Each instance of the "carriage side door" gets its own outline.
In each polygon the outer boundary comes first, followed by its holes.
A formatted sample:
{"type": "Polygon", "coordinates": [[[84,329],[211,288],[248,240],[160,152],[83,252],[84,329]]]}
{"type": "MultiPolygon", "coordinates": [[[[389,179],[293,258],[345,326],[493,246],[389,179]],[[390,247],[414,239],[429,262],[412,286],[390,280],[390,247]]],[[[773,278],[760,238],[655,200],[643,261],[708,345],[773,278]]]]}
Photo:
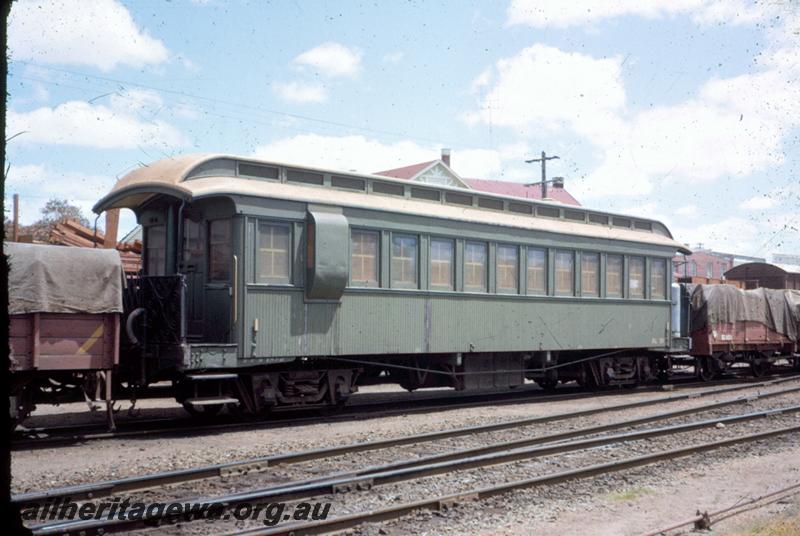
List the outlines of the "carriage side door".
{"type": "Polygon", "coordinates": [[[185,298],[187,338],[191,340],[202,340],[204,335],[204,313],[206,265],[206,227],[204,222],[185,218],[184,222],[183,235],[183,251],[182,251],[180,272],[185,275],[187,288],[185,298]]]}
{"type": "Polygon", "coordinates": [[[231,325],[232,279],[233,267],[232,226],[231,218],[208,220],[208,270],[207,279],[204,289],[204,342],[212,342],[225,343],[229,342],[231,325]]]}

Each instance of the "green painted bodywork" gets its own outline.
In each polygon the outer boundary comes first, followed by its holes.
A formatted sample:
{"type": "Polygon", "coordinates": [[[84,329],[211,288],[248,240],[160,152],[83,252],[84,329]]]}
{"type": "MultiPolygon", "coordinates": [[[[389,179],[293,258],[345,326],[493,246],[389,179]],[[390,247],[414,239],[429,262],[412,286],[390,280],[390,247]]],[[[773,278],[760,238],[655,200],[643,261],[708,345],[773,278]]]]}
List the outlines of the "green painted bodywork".
{"type": "MultiPolygon", "coordinates": [[[[240,347],[240,366],[291,361],[297,357],[478,352],[534,351],[633,348],[668,348],[670,333],[670,304],[667,299],[645,300],[554,296],[554,252],[558,249],[575,250],[575,294],[580,295],[580,251],[601,252],[601,272],[605,267],[605,253],[643,256],[647,257],[645,288],[649,299],[649,258],[666,258],[668,275],[673,251],[663,247],[444,220],[377,211],[351,209],[337,210],[351,227],[380,231],[380,288],[347,287],[337,300],[337,284],[326,284],[321,288],[334,289],[327,302],[319,302],[306,286],[306,281],[316,276],[313,269],[305,270],[305,240],[309,221],[314,222],[304,204],[242,198],[235,200],[244,234],[244,247],[236,253],[240,258],[238,314],[234,332],[240,347]],[[455,291],[424,290],[429,286],[428,251],[430,236],[453,238],[456,246],[456,267],[462,264],[465,240],[489,243],[488,293],[463,293],[463,271],[456,270],[455,291]],[[520,245],[519,289],[525,290],[524,262],[526,246],[546,247],[549,251],[548,296],[495,294],[494,263],[496,243],[520,245]],[[255,234],[258,220],[290,222],[295,246],[291,285],[263,285],[254,283],[255,234]],[[419,290],[390,289],[391,233],[419,235],[419,290]]],[[[316,267],[324,281],[336,280],[336,270],[346,270],[349,263],[349,231],[343,234],[340,220],[323,230],[324,218],[316,221],[317,250],[316,267]],[[324,250],[331,255],[326,265],[318,262],[324,250]]],[[[601,296],[605,296],[605,280],[601,278],[601,296]]],[[[624,278],[627,282],[627,256],[624,265],[624,278]]]]}
{"type": "MultiPolygon", "coordinates": [[[[373,356],[400,354],[447,354],[477,352],[524,352],[635,349],[667,349],[670,345],[670,300],[650,298],[650,265],[653,257],[667,260],[667,286],[674,252],[671,247],[457,221],[435,217],[437,204],[432,204],[429,218],[384,211],[236,196],[203,199],[184,206],[185,213],[205,225],[212,219],[231,218],[232,276],[230,283],[206,282],[207,265],[187,280],[187,303],[193,304],[189,316],[202,333],[191,333],[180,368],[189,369],[245,367],[290,362],[302,357],[373,356]],[[623,281],[628,280],[628,256],[645,256],[645,299],[606,298],[605,277],[600,277],[600,297],[581,297],[581,252],[600,253],[600,271],[604,274],[607,254],[624,254],[623,281]],[[258,221],[288,224],[292,246],[289,283],[276,285],[255,283],[258,221]],[[379,232],[380,289],[349,286],[350,230],[356,228],[379,232]],[[391,288],[391,239],[393,233],[418,236],[419,289],[391,288]],[[453,291],[429,290],[429,250],[431,237],[444,237],[454,240],[456,268],[453,291]],[[463,248],[468,240],[488,243],[487,293],[464,293],[463,248]],[[495,258],[498,243],[518,246],[518,294],[496,293],[495,258]],[[526,247],[548,249],[548,295],[526,295],[526,247]],[[553,260],[557,250],[574,251],[574,296],[555,296],[555,268],[553,260]],[[312,262],[307,261],[309,228],[313,226],[312,262]]],[[[177,221],[177,204],[163,206],[156,204],[140,213],[141,223],[177,221]]]]}

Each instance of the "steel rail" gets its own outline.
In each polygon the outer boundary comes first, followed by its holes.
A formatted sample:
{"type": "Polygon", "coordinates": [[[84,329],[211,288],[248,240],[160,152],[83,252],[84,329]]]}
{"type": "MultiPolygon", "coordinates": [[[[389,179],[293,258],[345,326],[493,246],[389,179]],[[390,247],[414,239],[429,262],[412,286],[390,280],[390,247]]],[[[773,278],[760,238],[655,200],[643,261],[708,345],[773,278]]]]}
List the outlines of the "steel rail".
{"type": "MultiPolygon", "coordinates": [[[[187,417],[179,419],[164,418],[130,422],[137,429],[109,431],[105,430],[105,425],[87,426],[65,426],[26,429],[25,434],[32,437],[12,440],[11,447],[14,451],[28,450],[107,439],[129,439],[139,437],[152,437],[155,433],[163,436],[194,433],[198,434],[227,431],[284,428],[326,422],[346,422],[368,412],[372,417],[381,417],[438,411],[447,411],[492,405],[497,406],[524,403],[544,403],[563,400],[578,400],[620,395],[620,391],[584,392],[574,392],[555,394],[542,394],[539,390],[527,389],[523,391],[497,391],[456,396],[427,397],[408,400],[370,402],[349,406],[338,415],[298,417],[291,415],[297,411],[308,412],[314,410],[281,410],[273,414],[274,420],[259,422],[246,422],[200,423],[187,417]],[[103,431],[81,433],[82,429],[103,431]],[[155,428],[139,428],[143,426],[155,426],[155,428]]],[[[778,383],[800,378],[796,373],[755,382],[747,378],[730,378],[713,382],[713,385],[732,385],[741,389],[760,386],[774,382],[778,383]]],[[[691,378],[680,378],[677,383],[669,384],[673,389],[681,390],[710,385],[708,382],[683,382],[691,378]]],[[[664,385],[654,386],[641,386],[631,392],[650,392],[663,390],[664,385]]]]}
{"type": "MultiPolygon", "coordinates": [[[[13,495],[12,502],[19,504],[32,503],[58,497],[69,497],[73,500],[84,500],[190,481],[238,475],[262,471],[270,467],[330,458],[341,455],[422,443],[468,435],[498,431],[584,416],[629,409],[696,398],[697,392],[657,399],[550,415],[413,435],[268,456],[253,459],[138,476],[13,495]]],[[[765,393],[729,399],[704,405],[575,430],[554,433],[508,442],[504,442],[392,463],[393,468],[409,467],[463,457],[467,455],[477,455],[574,438],[713,410],[733,405],[800,392],[800,386],[765,393]]],[[[315,482],[323,479],[315,478],[307,482],[315,482]]],[[[704,393],[716,394],[718,390],[704,393]]],[[[372,472],[370,467],[362,472],[372,472]]]]}
{"type": "Polygon", "coordinates": [[[656,462],[671,460],[735,445],[757,441],[788,434],[800,432],[800,424],[778,429],[664,451],[607,463],[598,464],[541,476],[429,499],[307,523],[295,523],[273,528],[260,527],[249,530],[240,530],[235,533],[250,536],[296,536],[328,533],[358,526],[364,523],[393,520],[418,511],[425,510],[439,511],[470,501],[477,501],[519,490],[547,486],[600,475],[608,474],[652,464],[656,462]]]}
{"type": "Polygon", "coordinates": [[[780,489],[773,492],[738,503],[730,507],[715,511],[710,513],[705,512],[701,514],[698,509],[698,515],[687,518],[672,525],[644,533],[639,536],[658,536],[685,526],[692,524],[702,524],[704,528],[710,528],[712,525],[730,517],[736,516],[751,510],[765,506],[800,493],[800,484],[795,484],[780,489]]]}
{"type": "MultiPolygon", "coordinates": [[[[66,444],[95,440],[129,438],[156,434],[173,435],[178,433],[232,431],[240,429],[272,429],[320,423],[323,419],[319,415],[298,417],[294,414],[313,412],[323,408],[299,410],[279,410],[272,414],[273,420],[256,422],[217,422],[218,418],[202,422],[188,417],[139,420],[123,423],[119,426],[136,426],[133,430],[108,431],[105,424],[71,425],[27,428],[21,431],[27,438],[12,440],[12,450],[19,450],[50,447],[55,444],[66,444]]],[[[619,395],[620,391],[587,392],[569,388],[558,394],[545,394],[540,389],[528,388],[521,390],[494,391],[453,396],[431,396],[406,400],[376,401],[349,405],[340,413],[323,417],[325,422],[350,420],[366,413],[379,417],[435,411],[445,411],[484,406],[488,404],[496,406],[523,403],[543,403],[565,400],[577,400],[619,395]]],[[[739,384],[759,385],[747,379],[735,378],[714,382],[714,385],[739,384]]],[[[642,386],[631,392],[647,392],[663,390],[662,386],[642,386]]],[[[680,389],[709,385],[706,383],[679,383],[674,385],[680,389]]],[[[793,375],[799,380],[800,375],[793,375]]]]}
{"type": "MultiPolygon", "coordinates": [[[[441,462],[434,457],[425,460],[419,465],[402,467],[392,464],[370,468],[372,472],[341,476],[330,475],[316,482],[297,482],[258,490],[243,492],[217,497],[178,501],[184,503],[218,504],[226,507],[244,503],[282,502],[355,490],[363,490],[392,483],[418,479],[434,475],[501,464],[576,451],[606,445],[682,433],[716,426],[720,423],[730,424],[779,415],[800,412],[800,405],[651,429],[548,445],[520,450],[517,445],[509,443],[506,451],[475,455],[473,450],[466,450],[456,459],[441,462]]],[[[76,532],[83,534],[127,530],[163,521],[166,516],[162,512],[141,520],[113,519],[109,520],[60,522],[32,527],[35,534],[69,533],[76,532]]]]}

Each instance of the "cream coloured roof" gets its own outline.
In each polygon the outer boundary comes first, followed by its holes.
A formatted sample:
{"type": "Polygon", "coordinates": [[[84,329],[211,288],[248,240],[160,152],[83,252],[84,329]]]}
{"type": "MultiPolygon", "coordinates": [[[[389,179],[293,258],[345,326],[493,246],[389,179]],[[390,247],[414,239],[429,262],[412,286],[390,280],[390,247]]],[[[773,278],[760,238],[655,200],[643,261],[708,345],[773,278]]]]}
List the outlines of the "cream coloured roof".
{"type": "MultiPolygon", "coordinates": [[[[206,176],[184,180],[194,168],[210,160],[225,158],[265,165],[286,167],[321,173],[363,178],[408,185],[407,181],[379,176],[352,173],[273,162],[260,161],[222,154],[194,154],[160,160],[130,172],[118,181],[110,192],[95,205],[94,210],[99,213],[110,208],[135,208],[158,194],[166,194],[188,200],[217,196],[234,195],[270,198],[395,212],[535,230],[672,247],[677,251],[690,252],[684,245],[660,233],[557,219],[472,207],[460,206],[395,196],[382,195],[310,185],[253,179],[233,176],[206,176]]],[[[512,197],[473,192],[455,188],[436,187],[437,190],[451,191],[520,202],[529,201],[512,197]]],[[[566,208],[562,204],[538,201],[530,204],[566,208]]],[[[648,221],[666,228],[657,221],[622,216],[640,221],[648,221]]],[[[575,207],[568,207],[593,213],[606,213],[575,207]]]]}

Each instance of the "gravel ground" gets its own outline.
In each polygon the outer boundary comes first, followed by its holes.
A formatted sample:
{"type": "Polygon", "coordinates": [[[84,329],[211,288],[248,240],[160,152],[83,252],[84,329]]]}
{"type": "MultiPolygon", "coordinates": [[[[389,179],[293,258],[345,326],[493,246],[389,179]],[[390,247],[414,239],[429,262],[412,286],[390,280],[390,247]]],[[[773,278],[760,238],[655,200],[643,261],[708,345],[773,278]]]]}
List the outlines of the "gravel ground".
{"type": "MultiPolygon", "coordinates": [[[[626,510],[623,524],[608,532],[587,532],[593,534],[626,534],[627,520],[639,510],[638,532],[692,514],[701,503],[702,493],[684,512],[667,516],[675,502],[667,500],[673,492],[687,499],[691,495],[680,488],[712,473],[696,467],[714,467],[713,475],[726,473],[732,484],[742,484],[734,475],[743,464],[771,459],[781,471],[757,470],[757,477],[744,479],[757,495],[786,478],[798,479],[796,436],[745,446],[734,447],[688,460],[669,462],[626,473],[548,488],[518,492],[492,501],[460,507],[444,513],[423,513],[395,522],[359,529],[357,533],[372,534],[419,532],[455,534],[483,532],[570,534],[580,527],[586,511],[609,518],[602,526],[611,524],[617,512],[626,510]],[[667,505],[661,518],[653,504],[667,505]],[[573,516],[573,525],[560,526],[573,516]]],[[[243,459],[277,453],[533,416],[575,411],[598,405],[606,406],[664,395],[651,393],[630,393],[596,400],[581,400],[453,410],[439,413],[368,419],[354,422],[312,425],[301,429],[281,430],[234,432],[206,437],[94,442],[89,445],[13,453],[14,492],[92,481],[120,476],[243,459]]],[[[798,415],[781,416],[662,438],[639,441],[428,478],[419,481],[381,486],[374,491],[334,496],[331,514],[336,515],[435,496],[684,445],[793,424],[800,422],[798,415]]],[[[333,472],[495,442],[517,439],[686,408],[800,384],[800,382],[642,408],[406,447],[342,456],[323,462],[296,464],[242,477],[230,477],[134,494],[149,500],[203,496],[262,487],[333,472]]],[[[645,428],[800,404],[800,394],[764,399],[701,414],[638,427],[645,428]]],[[[249,524],[197,524],[169,528],[171,532],[219,533],[249,524]]],[[[723,506],[740,496],[725,494],[724,477],[714,498],[723,506]]]]}

